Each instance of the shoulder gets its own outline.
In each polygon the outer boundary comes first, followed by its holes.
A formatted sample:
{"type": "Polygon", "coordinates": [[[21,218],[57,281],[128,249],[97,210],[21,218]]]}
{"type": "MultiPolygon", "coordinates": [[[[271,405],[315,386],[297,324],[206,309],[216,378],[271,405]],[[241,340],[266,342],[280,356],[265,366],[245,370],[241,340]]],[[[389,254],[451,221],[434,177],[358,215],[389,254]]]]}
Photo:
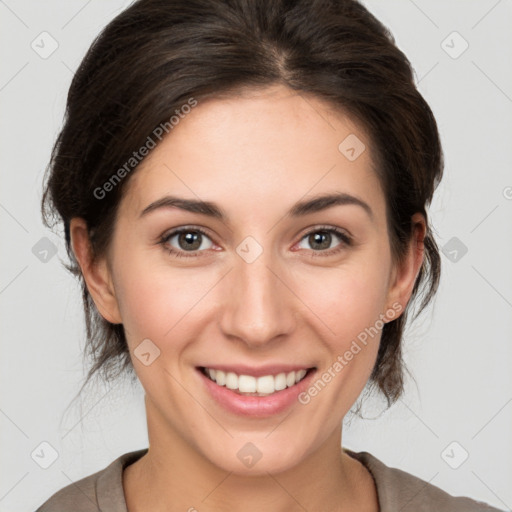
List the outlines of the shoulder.
{"type": "Polygon", "coordinates": [[[37,512],[72,512],[94,512],[112,510],[126,512],[126,505],[122,483],[122,474],[124,467],[136,461],[146,453],[148,449],[142,449],[136,451],[125,453],[112,462],[108,466],[61,489],[48,498],[36,511],[37,512]]]}
{"type": "Polygon", "coordinates": [[[403,512],[501,512],[485,503],[465,497],[454,497],[441,489],[411,474],[396,468],[389,467],[368,452],[354,452],[344,448],[344,451],[364,464],[373,476],[376,485],[380,508],[382,512],[389,512],[399,510],[403,512]]]}

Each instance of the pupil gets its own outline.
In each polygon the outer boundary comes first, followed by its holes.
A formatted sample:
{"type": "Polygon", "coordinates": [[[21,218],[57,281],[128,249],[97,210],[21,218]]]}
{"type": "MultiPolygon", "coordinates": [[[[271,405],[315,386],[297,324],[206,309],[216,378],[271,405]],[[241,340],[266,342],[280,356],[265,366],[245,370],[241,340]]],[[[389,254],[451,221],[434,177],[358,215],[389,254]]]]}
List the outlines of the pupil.
{"type": "Polygon", "coordinates": [[[319,232],[312,235],[313,242],[312,245],[313,247],[315,243],[320,245],[319,249],[325,249],[329,248],[331,235],[330,233],[323,232],[319,232]],[[323,241],[322,243],[322,239],[323,237],[323,241]]]}
{"type": "Polygon", "coordinates": [[[189,249],[194,250],[199,248],[201,244],[197,243],[199,239],[199,234],[197,233],[193,233],[190,232],[186,233],[182,233],[180,237],[180,246],[182,241],[186,242],[185,247],[189,249]],[[195,246],[194,244],[195,241],[195,246]]]}

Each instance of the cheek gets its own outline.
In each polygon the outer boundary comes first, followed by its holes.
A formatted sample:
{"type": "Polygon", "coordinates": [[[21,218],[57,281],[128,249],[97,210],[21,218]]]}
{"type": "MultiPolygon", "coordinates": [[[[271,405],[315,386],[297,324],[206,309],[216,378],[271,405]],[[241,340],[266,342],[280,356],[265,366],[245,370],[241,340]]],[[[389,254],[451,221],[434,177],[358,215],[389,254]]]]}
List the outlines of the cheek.
{"type": "MultiPolygon", "coordinates": [[[[120,280],[118,302],[124,326],[129,338],[134,342],[139,338],[158,338],[172,326],[173,314],[173,306],[170,293],[164,293],[164,287],[162,282],[158,283],[150,270],[139,269],[135,272],[119,272],[120,280]]],[[[129,270],[130,266],[126,265],[125,270],[129,270]]]]}
{"type": "Polygon", "coordinates": [[[217,277],[210,272],[187,269],[171,268],[164,263],[148,264],[151,260],[142,254],[137,257],[125,258],[118,267],[116,285],[116,292],[118,292],[118,303],[129,343],[133,345],[148,337],[162,350],[171,348],[175,350],[180,349],[180,339],[186,339],[186,332],[191,328],[193,318],[197,322],[196,315],[206,303],[203,298],[214,285],[217,277]]]}
{"type": "Polygon", "coordinates": [[[328,331],[339,340],[346,340],[357,336],[362,330],[375,324],[380,314],[386,311],[387,283],[385,269],[376,262],[370,264],[367,260],[361,263],[347,265],[315,272],[302,279],[297,293],[311,309],[328,331]]]}

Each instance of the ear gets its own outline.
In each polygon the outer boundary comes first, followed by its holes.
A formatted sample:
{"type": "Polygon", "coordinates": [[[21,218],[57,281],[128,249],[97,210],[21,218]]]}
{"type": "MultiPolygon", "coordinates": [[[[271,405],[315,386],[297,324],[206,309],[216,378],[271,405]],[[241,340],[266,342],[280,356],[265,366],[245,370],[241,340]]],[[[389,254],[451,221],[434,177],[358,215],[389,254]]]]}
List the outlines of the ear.
{"type": "Polygon", "coordinates": [[[416,279],[424,259],[424,240],[426,232],[426,224],[424,216],[420,213],[416,213],[411,217],[411,222],[413,226],[413,234],[409,244],[408,250],[402,262],[394,266],[391,276],[387,302],[389,306],[397,302],[402,306],[402,312],[409,302],[416,279]]]}
{"type": "Polygon", "coordinates": [[[105,257],[93,262],[93,254],[88,232],[86,221],[77,217],[70,220],[70,231],[71,243],[74,254],[79,264],[89,292],[99,312],[104,319],[113,324],[118,324],[122,323],[111,274],[105,257]]]}

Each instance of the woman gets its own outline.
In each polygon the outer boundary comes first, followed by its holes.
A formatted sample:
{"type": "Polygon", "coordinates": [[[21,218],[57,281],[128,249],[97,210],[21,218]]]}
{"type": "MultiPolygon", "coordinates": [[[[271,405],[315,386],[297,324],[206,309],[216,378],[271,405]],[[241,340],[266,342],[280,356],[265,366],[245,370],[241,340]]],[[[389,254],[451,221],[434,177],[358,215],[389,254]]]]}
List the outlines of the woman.
{"type": "Polygon", "coordinates": [[[426,211],[442,175],[442,151],[434,115],[414,85],[410,64],[385,28],[357,1],[211,0],[139,0],[112,21],[93,44],[73,79],[68,98],[66,123],[55,144],[43,201],[45,219],[54,215],[64,223],[70,266],[82,283],[89,349],[95,360],[88,377],[101,373],[108,379],[123,371],[135,373],[144,388],[150,448],[124,454],[106,468],[59,491],[39,508],[41,512],[77,510],[127,511],[194,510],[342,511],[497,510],[469,498],[454,497],[410,474],[388,467],[369,453],[341,449],[343,419],[367,384],[379,390],[391,405],[403,393],[401,338],[410,304],[423,293],[420,312],[435,295],[440,275],[440,259],[426,211]]]}

